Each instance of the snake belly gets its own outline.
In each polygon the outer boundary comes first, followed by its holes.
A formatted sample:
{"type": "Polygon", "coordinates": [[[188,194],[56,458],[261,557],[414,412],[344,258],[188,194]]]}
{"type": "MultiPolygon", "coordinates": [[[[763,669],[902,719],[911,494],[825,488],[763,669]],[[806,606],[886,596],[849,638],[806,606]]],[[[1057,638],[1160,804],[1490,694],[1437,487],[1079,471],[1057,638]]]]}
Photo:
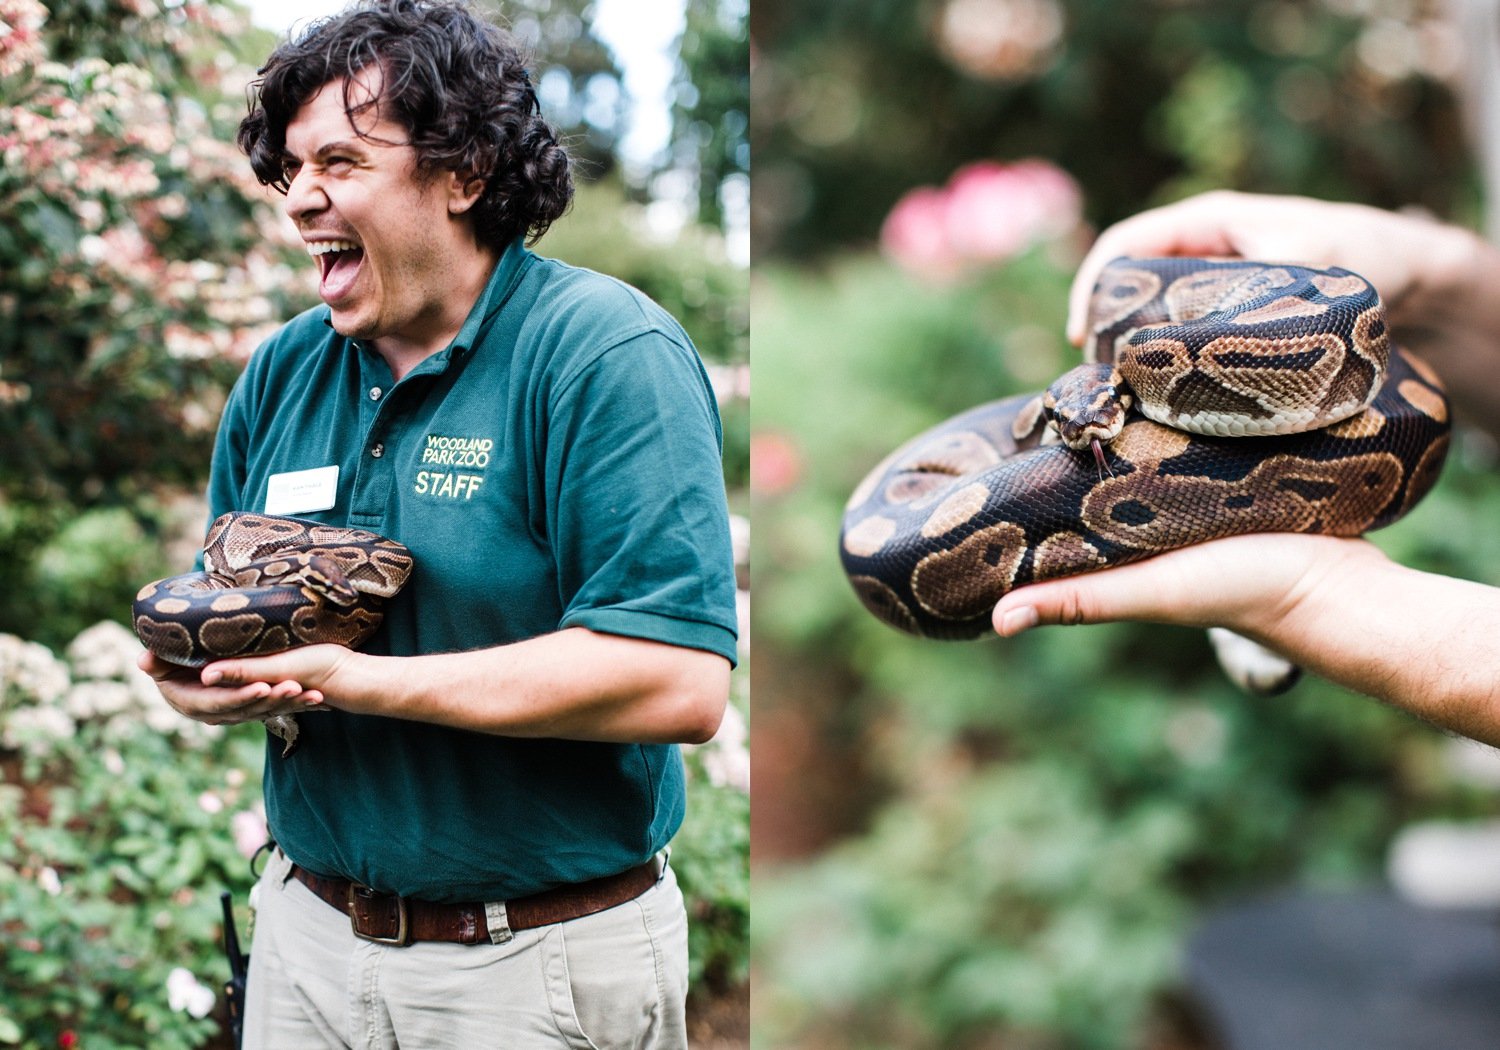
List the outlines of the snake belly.
{"type": "Polygon", "coordinates": [[[1379,300],[1363,279],[1344,271],[1194,259],[1131,260],[1106,267],[1092,298],[1088,355],[1132,372],[1136,405],[1098,465],[1093,457],[1057,443],[1038,424],[1042,397],[1027,394],[986,404],[951,418],[896,449],[861,482],[846,506],[839,548],[844,568],[862,603],[882,621],[912,634],[941,639],[972,639],[989,631],[993,605],[1014,587],[1119,565],[1214,538],[1253,532],[1294,532],[1355,536],[1390,523],[1408,512],[1436,482],[1449,444],[1449,406],[1440,381],[1422,361],[1389,343],[1379,300]],[[1314,417],[1330,404],[1343,419],[1314,429],[1280,434],[1288,417],[1314,417]],[[1219,433],[1197,433],[1147,419],[1143,412],[1168,421],[1214,427],[1219,433]]]}

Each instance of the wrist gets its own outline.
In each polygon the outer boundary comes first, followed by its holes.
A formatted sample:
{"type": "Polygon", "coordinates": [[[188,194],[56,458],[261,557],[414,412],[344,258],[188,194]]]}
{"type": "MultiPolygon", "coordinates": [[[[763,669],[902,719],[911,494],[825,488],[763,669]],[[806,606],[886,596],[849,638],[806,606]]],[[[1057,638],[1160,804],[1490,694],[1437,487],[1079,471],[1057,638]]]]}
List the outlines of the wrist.
{"type": "Polygon", "coordinates": [[[394,678],[395,669],[387,666],[393,662],[392,657],[383,657],[346,649],[332,668],[324,690],[331,701],[344,710],[364,714],[385,713],[381,696],[394,678]]]}
{"type": "Polygon", "coordinates": [[[1407,220],[1425,226],[1414,254],[1423,260],[1407,293],[1387,305],[1394,323],[1439,324],[1454,316],[1472,323],[1474,304],[1481,300],[1500,268],[1495,249],[1470,230],[1414,218],[1407,220]]]}

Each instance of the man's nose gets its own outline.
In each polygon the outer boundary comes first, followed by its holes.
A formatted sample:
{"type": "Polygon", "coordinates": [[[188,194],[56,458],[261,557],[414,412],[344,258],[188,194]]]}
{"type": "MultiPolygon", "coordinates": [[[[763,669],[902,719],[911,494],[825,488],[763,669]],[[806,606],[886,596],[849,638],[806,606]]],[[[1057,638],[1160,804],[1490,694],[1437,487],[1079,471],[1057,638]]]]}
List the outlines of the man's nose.
{"type": "Polygon", "coordinates": [[[293,176],[288,186],[283,205],[285,213],[295,221],[323,210],[329,205],[318,178],[303,165],[293,176]]]}

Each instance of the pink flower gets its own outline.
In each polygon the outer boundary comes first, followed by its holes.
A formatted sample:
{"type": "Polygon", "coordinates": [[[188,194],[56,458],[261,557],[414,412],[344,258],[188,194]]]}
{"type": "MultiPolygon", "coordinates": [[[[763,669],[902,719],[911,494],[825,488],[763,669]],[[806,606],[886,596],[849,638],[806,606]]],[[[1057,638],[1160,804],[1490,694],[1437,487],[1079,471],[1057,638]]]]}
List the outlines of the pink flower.
{"type": "Polygon", "coordinates": [[[882,226],[880,237],[882,249],[904,268],[927,277],[940,280],[955,275],[961,268],[961,261],[947,235],[947,213],[948,197],[945,191],[931,187],[919,187],[902,196],[888,214],[882,226]]]}
{"type": "Polygon", "coordinates": [[[760,496],[776,496],[789,491],[800,482],[802,470],[802,455],[789,437],[775,432],[763,432],[752,435],[750,443],[750,487],[753,494],[760,496]]]}
{"type": "Polygon", "coordinates": [[[248,859],[252,857],[267,842],[268,832],[264,815],[254,809],[236,812],[230,820],[231,832],[239,853],[248,859]]]}
{"type": "Polygon", "coordinates": [[[882,230],[882,247],[898,264],[920,276],[944,280],[976,265],[1004,262],[1035,244],[1057,238],[1073,230],[1081,220],[1081,195],[1072,177],[1044,160],[1028,159],[1010,163],[982,161],[957,169],[944,188],[919,187],[901,198],[889,213],[882,230]]]}

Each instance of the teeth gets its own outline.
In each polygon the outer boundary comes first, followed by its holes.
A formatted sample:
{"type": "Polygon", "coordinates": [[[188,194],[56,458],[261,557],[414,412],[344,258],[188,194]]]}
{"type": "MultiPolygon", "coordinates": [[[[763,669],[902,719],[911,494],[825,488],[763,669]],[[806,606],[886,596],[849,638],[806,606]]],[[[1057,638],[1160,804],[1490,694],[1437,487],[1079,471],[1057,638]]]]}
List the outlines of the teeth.
{"type": "Polygon", "coordinates": [[[340,240],[321,241],[309,242],[306,247],[309,255],[314,257],[333,252],[357,250],[358,246],[352,242],[340,240]]]}

